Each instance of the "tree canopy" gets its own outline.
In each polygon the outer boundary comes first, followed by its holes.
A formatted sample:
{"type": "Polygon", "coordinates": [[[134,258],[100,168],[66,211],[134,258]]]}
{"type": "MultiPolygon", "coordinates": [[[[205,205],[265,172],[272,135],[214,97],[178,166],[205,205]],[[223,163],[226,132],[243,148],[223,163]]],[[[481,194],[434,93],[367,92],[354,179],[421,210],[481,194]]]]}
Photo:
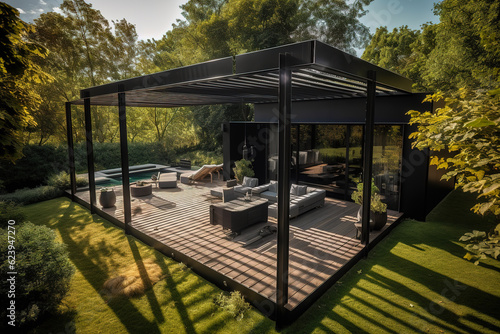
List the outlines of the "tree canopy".
{"type": "Polygon", "coordinates": [[[48,51],[40,45],[27,38],[27,33],[32,31],[31,27],[19,19],[19,12],[7,4],[0,2],[0,131],[0,159],[12,161],[18,159],[21,155],[23,144],[22,131],[29,127],[37,126],[30,112],[37,109],[41,101],[40,97],[32,88],[34,84],[41,84],[50,80],[50,77],[32,60],[46,57],[48,51]]]}

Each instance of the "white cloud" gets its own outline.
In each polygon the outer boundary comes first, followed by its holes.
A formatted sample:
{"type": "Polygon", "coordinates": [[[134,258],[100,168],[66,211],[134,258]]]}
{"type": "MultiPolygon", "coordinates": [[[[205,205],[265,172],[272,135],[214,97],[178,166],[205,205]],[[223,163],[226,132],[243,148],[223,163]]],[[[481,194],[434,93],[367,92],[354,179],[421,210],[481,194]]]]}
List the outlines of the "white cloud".
{"type": "Polygon", "coordinates": [[[40,4],[43,5],[47,5],[47,4],[44,0],[40,0],[40,4]]]}
{"type": "Polygon", "coordinates": [[[26,12],[21,8],[16,8],[19,12],[21,14],[26,14],[26,12]]]}
{"type": "Polygon", "coordinates": [[[34,10],[30,10],[29,13],[32,14],[36,14],[38,13],[34,10]]]}
{"type": "Polygon", "coordinates": [[[52,10],[57,13],[61,14],[62,12],[62,10],[58,7],[53,7],[52,10]]]}
{"type": "Polygon", "coordinates": [[[44,13],[44,9],[38,9],[38,12],[42,13],[43,11],[44,13]]]}

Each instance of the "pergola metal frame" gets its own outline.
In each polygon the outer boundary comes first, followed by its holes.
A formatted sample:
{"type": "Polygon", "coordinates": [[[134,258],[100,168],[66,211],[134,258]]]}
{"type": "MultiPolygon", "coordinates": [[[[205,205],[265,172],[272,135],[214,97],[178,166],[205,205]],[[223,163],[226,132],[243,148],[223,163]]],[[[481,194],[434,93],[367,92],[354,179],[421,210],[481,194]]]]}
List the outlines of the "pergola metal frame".
{"type": "Polygon", "coordinates": [[[81,90],[81,99],[66,103],[67,129],[71,183],[71,198],[75,201],[76,183],[71,115],[71,105],[84,105],[91,212],[103,213],[96,206],[96,202],[91,115],[91,105],[118,106],[125,227],[125,233],[130,234],[131,212],[126,114],[126,107],[170,107],[238,103],[262,103],[277,102],[279,107],[277,115],[279,136],[278,209],[276,307],[275,316],[277,329],[286,325],[286,306],[288,298],[289,232],[289,198],[291,111],[293,102],[310,100],[367,97],[363,163],[363,205],[361,241],[364,245],[364,256],[369,252],[369,225],[375,100],[377,96],[410,94],[412,83],[409,79],[360,59],[316,40],[312,40],[215,60],[89,88],[81,90]]]}

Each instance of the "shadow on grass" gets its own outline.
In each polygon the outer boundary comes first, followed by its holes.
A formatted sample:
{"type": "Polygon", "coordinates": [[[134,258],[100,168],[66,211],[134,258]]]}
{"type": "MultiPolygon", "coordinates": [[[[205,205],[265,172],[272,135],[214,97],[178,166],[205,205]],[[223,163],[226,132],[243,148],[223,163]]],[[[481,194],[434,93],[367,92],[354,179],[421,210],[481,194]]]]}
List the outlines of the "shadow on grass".
{"type": "MultiPolygon", "coordinates": [[[[63,241],[67,246],[70,259],[97,293],[100,293],[103,284],[108,276],[108,272],[103,269],[103,263],[102,258],[106,253],[102,251],[110,246],[105,243],[100,243],[98,248],[91,248],[89,237],[79,240],[72,239],[72,229],[75,224],[60,224],[57,226],[63,241]]],[[[112,310],[126,328],[128,332],[136,332],[139,330],[143,332],[156,333],[161,333],[157,324],[146,319],[132,303],[127,298],[120,298],[119,303],[112,302],[107,304],[112,310]]],[[[71,203],[62,216],[61,220],[68,222],[77,220],[71,217],[71,213],[75,211],[75,203],[71,203]]],[[[82,222],[81,225],[92,223],[97,223],[92,218],[92,222],[82,222]]],[[[101,294],[101,298],[105,301],[105,299],[101,294]]]]}
{"type": "Polygon", "coordinates": [[[197,333],[190,318],[186,307],[182,301],[182,297],[177,288],[177,286],[172,277],[172,274],[169,269],[165,262],[164,258],[157,252],[155,251],[156,261],[162,269],[166,276],[166,285],[174,302],[184,327],[188,333],[197,333]]]}
{"type": "Polygon", "coordinates": [[[493,288],[500,265],[493,261],[483,265],[483,269],[476,274],[471,264],[461,260],[466,251],[456,242],[463,233],[475,229],[487,230],[492,223],[491,219],[479,217],[467,211],[471,205],[471,197],[466,194],[453,193],[428,216],[429,222],[405,221],[397,228],[371,252],[369,258],[360,262],[346,275],[340,280],[345,284],[337,284],[324,295],[286,331],[290,333],[308,333],[318,330],[328,332],[342,331],[341,326],[351,332],[424,332],[434,327],[449,333],[481,333],[485,331],[500,332],[500,323],[498,319],[498,295],[493,288]],[[483,290],[480,279],[484,279],[481,273],[488,274],[489,283],[483,290]],[[474,286],[467,285],[466,282],[473,282],[476,275],[478,280],[474,286]],[[489,274],[483,270],[492,270],[489,274]]]}
{"type": "Polygon", "coordinates": [[[127,240],[129,244],[137,266],[142,281],[145,288],[146,292],[145,294],[148,300],[150,307],[157,322],[162,323],[165,321],[162,311],[155,294],[153,289],[151,289],[153,285],[148,275],[138,248],[136,244],[137,241],[132,238],[133,237],[128,237],[127,240]]]}

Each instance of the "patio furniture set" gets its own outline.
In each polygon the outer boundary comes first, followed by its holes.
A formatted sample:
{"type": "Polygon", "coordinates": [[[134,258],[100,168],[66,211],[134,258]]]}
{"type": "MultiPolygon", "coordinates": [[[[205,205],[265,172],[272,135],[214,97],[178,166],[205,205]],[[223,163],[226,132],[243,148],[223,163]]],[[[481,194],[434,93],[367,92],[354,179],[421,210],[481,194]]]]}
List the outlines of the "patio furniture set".
{"type": "MultiPolygon", "coordinates": [[[[243,229],[254,224],[267,221],[268,215],[277,219],[277,203],[278,193],[277,181],[271,181],[270,183],[258,186],[258,178],[244,177],[241,185],[234,185],[235,182],[229,181],[225,188],[218,188],[211,190],[211,195],[222,198],[223,203],[214,204],[210,206],[211,214],[211,223],[221,225],[225,228],[229,229],[233,232],[238,233],[243,229]]],[[[308,211],[324,205],[326,194],[325,190],[310,187],[303,185],[292,184],[290,190],[290,208],[289,214],[290,218],[294,218],[308,211]]]]}

